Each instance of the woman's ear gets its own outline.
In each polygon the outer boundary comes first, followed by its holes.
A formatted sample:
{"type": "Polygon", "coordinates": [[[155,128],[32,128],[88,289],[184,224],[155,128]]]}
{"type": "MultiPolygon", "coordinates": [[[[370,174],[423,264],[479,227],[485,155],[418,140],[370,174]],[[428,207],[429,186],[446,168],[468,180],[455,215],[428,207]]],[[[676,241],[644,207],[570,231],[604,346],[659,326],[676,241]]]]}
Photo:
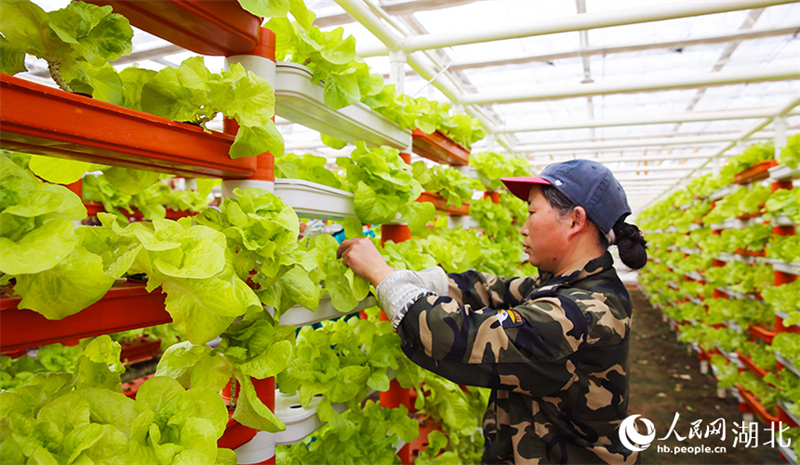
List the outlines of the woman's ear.
{"type": "Polygon", "coordinates": [[[570,238],[585,228],[587,224],[587,215],[584,208],[580,206],[576,206],[572,211],[569,218],[571,222],[570,229],[568,236],[570,238]]]}

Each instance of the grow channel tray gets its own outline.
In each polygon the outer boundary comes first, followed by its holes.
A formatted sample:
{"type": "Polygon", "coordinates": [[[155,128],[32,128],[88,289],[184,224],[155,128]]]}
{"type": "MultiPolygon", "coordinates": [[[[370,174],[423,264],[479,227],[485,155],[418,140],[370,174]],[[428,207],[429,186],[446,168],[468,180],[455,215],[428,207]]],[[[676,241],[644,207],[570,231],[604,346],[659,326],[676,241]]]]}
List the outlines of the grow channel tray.
{"type": "Polygon", "coordinates": [[[772,218],[772,224],[776,226],[794,226],[797,224],[792,219],[785,215],[777,215],[772,218]]]}
{"type": "Polygon", "coordinates": [[[286,62],[278,62],[276,69],[275,90],[277,115],[340,140],[353,143],[363,141],[374,147],[385,145],[405,152],[411,145],[411,132],[402,128],[360,102],[338,110],[331,110],[324,103],[322,86],[312,82],[312,72],[303,65],[286,62]]]}
{"type": "Polygon", "coordinates": [[[160,0],[154,1],[86,0],[97,5],[111,5],[116,13],[122,14],[136,27],[181,47],[202,55],[227,56],[249,53],[256,46],[261,19],[242,9],[237,0],[160,0]]]}
{"type": "Polygon", "coordinates": [[[800,275],[800,263],[793,263],[776,260],[772,262],[773,269],[787,274],[800,275]]]}
{"type": "Polygon", "coordinates": [[[174,121],[63,91],[0,73],[0,148],[16,151],[136,169],[155,171],[188,177],[247,178],[255,172],[256,157],[233,159],[227,154],[235,136],[216,132],[206,133],[200,127],[174,121]]]}
{"type": "Polygon", "coordinates": [[[737,190],[738,186],[736,185],[728,185],[720,188],[713,192],[709,196],[709,200],[713,201],[722,199],[724,197],[732,193],[737,190]]]}
{"type": "Polygon", "coordinates": [[[784,412],[796,425],[800,425],[800,418],[799,418],[791,412],[791,408],[795,405],[793,403],[785,401],[781,399],[778,399],[778,405],[784,412]]]}
{"type": "Polygon", "coordinates": [[[59,320],[49,320],[37,312],[16,308],[22,297],[3,295],[0,301],[0,341],[2,341],[2,351],[6,352],[87,337],[170,323],[172,320],[164,305],[165,296],[159,289],[147,294],[144,283],[127,283],[120,286],[111,288],[102,299],[77,313],[59,320]]]}
{"type": "MultiPolygon", "coordinates": [[[[296,443],[321,428],[325,423],[318,418],[316,411],[318,406],[322,399],[322,396],[317,396],[312,399],[308,409],[303,408],[300,403],[300,398],[299,394],[284,394],[276,390],[275,395],[275,414],[283,421],[286,426],[286,430],[275,434],[275,445],[290,445],[296,443]]],[[[345,404],[337,403],[333,403],[332,406],[338,413],[343,413],[346,409],[345,404]]]]}
{"type": "MultiPolygon", "coordinates": [[[[452,216],[448,216],[448,228],[453,229],[459,227],[459,226],[464,229],[475,229],[480,228],[480,223],[472,217],[470,216],[450,215],[452,216]]],[[[523,260],[527,262],[527,259],[523,260]]]]}
{"type": "Polygon", "coordinates": [[[779,443],[778,446],[780,453],[784,458],[790,465],[795,465],[798,463],[798,459],[794,452],[792,447],[784,447],[779,443]]]}
{"type": "MultiPolygon", "coordinates": [[[[354,197],[352,193],[308,181],[295,179],[275,179],[274,186],[274,194],[282,199],[282,201],[293,208],[299,217],[339,221],[348,218],[356,218],[353,201],[354,197]]],[[[397,219],[391,223],[401,223],[399,214],[397,219]]]]}
{"type": "Polygon", "coordinates": [[[355,218],[353,199],[353,194],[342,190],[304,180],[290,179],[275,179],[274,186],[274,194],[279,197],[285,203],[293,208],[299,217],[332,220],[341,220],[347,218],[355,218]]]}
{"type": "Polygon", "coordinates": [[[769,179],[777,181],[783,181],[796,179],[800,179],[800,168],[793,169],[785,165],[778,165],[769,169],[769,179]]]}
{"type": "Polygon", "coordinates": [[[791,361],[778,352],[775,353],[776,360],[784,366],[784,369],[786,369],[798,376],[800,376],[800,370],[796,367],[794,365],[791,361]]]}
{"type": "Polygon", "coordinates": [[[331,303],[330,295],[323,298],[321,298],[318,309],[314,312],[304,307],[297,305],[286,311],[280,318],[279,325],[286,325],[301,326],[313,324],[318,322],[352,314],[377,305],[376,299],[370,295],[356,306],[353,310],[345,313],[336,310],[331,303]]]}

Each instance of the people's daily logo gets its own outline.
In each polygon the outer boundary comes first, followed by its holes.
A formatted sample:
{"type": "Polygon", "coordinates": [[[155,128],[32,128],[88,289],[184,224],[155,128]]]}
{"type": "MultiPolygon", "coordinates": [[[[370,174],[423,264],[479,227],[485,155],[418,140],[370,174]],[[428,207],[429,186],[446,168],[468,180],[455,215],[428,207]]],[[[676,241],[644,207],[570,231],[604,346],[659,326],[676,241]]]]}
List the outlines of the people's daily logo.
{"type": "Polygon", "coordinates": [[[623,445],[630,450],[635,451],[643,451],[648,448],[655,438],[656,434],[654,424],[649,420],[645,418],[641,418],[641,422],[645,425],[646,430],[646,434],[640,434],[636,427],[636,420],[641,415],[631,415],[624,420],[621,425],[619,431],[620,439],[623,445]]]}

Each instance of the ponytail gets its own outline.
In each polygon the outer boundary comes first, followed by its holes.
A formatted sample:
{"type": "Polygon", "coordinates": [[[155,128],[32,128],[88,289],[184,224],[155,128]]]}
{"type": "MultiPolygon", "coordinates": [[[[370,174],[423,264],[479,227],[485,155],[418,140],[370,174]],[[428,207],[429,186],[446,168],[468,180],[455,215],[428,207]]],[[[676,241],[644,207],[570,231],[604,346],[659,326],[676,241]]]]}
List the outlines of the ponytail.
{"type": "Polygon", "coordinates": [[[642,232],[637,226],[626,223],[621,219],[613,227],[614,242],[618,247],[620,258],[624,264],[633,269],[639,269],[645,266],[647,262],[646,242],[642,232]]]}

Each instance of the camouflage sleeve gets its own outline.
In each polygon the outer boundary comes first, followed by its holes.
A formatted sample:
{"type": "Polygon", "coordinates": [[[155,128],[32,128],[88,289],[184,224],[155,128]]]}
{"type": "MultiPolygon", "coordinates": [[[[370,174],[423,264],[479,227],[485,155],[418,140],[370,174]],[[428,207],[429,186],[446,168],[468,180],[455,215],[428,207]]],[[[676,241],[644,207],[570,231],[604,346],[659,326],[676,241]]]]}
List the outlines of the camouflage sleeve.
{"type": "Polygon", "coordinates": [[[500,311],[484,306],[462,305],[452,297],[428,295],[418,299],[408,310],[398,329],[404,352],[415,363],[456,383],[515,391],[534,396],[546,396],[556,394],[571,385],[577,378],[575,368],[580,356],[579,348],[585,343],[588,331],[585,315],[575,303],[564,297],[554,296],[525,301],[507,310],[500,311]]]}
{"type": "Polygon", "coordinates": [[[538,280],[529,277],[521,278],[517,277],[506,279],[496,276],[471,270],[463,273],[452,273],[448,275],[450,281],[448,295],[452,297],[461,305],[469,305],[476,308],[487,307],[498,309],[506,309],[519,305],[535,286],[538,280]]]}

